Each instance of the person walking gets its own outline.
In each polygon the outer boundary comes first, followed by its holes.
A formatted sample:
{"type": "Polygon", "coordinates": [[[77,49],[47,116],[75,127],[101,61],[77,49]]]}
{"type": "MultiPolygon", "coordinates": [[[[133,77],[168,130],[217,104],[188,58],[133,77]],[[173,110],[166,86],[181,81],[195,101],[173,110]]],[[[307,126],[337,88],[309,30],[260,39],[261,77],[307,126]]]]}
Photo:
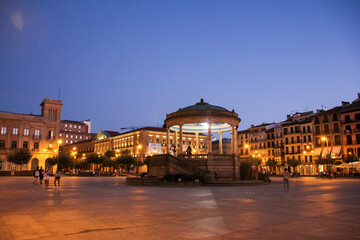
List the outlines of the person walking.
{"type": "Polygon", "coordinates": [[[34,172],[34,180],[33,184],[34,184],[38,185],[39,173],[39,168],[38,166],[34,172]]]}
{"type": "Polygon", "coordinates": [[[39,171],[39,175],[40,183],[41,185],[44,177],[44,171],[42,167],[42,165],[39,171]]]}
{"type": "Polygon", "coordinates": [[[56,170],[58,171],[56,172],[54,181],[55,191],[56,189],[60,190],[60,170],[56,170]]]}
{"type": "Polygon", "coordinates": [[[45,185],[45,189],[48,189],[49,187],[50,172],[49,172],[47,168],[44,172],[44,177],[45,185]]]}
{"type": "Polygon", "coordinates": [[[284,169],[283,178],[284,188],[284,192],[289,192],[289,181],[290,173],[289,173],[287,168],[284,169]]]}

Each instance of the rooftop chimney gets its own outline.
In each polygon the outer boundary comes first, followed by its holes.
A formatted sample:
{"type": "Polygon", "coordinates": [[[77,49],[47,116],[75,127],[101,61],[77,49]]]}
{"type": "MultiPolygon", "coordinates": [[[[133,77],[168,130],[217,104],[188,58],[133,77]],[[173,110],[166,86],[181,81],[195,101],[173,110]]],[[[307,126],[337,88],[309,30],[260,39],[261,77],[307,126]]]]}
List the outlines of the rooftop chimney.
{"type": "Polygon", "coordinates": [[[343,107],[350,104],[349,102],[343,101],[342,102],[342,107],[343,107]]]}

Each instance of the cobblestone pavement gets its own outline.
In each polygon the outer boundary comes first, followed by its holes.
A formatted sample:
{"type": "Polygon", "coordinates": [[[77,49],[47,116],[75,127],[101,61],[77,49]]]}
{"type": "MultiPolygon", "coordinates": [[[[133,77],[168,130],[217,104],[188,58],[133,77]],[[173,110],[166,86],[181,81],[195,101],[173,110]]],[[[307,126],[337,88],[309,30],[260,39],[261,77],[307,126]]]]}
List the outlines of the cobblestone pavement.
{"type": "Polygon", "coordinates": [[[131,186],[125,185],[125,179],[118,177],[62,177],[62,190],[54,190],[51,180],[51,189],[47,190],[42,186],[32,184],[32,177],[0,177],[0,239],[112,239],[202,239],[206,240],[233,239],[360,239],[360,179],[318,179],[305,177],[290,180],[290,192],[284,192],[280,178],[273,178],[273,183],[269,185],[253,186],[222,186],[177,187],[131,186]]]}

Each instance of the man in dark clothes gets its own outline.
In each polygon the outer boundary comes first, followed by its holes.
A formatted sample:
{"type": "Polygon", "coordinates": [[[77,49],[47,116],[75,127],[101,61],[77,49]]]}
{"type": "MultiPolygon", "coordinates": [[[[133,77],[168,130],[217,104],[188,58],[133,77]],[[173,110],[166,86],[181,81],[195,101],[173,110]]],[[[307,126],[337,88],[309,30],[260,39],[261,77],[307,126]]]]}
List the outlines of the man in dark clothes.
{"type": "Polygon", "coordinates": [[[40,184],[42,184],[42,183],[44,176],[44,171],[42,167],[42,165],[39,171],[40,184]]]}

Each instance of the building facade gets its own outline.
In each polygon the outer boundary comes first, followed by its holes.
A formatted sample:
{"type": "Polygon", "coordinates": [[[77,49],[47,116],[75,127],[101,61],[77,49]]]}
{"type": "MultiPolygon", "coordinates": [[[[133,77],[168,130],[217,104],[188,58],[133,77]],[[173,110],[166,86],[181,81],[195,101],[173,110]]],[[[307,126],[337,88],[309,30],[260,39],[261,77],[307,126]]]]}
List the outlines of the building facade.
{"type": "Polygon", "coordinates": [[[65,145],[91,139],[94,135],[95,134],[91,134],[91,123],[90,119],[81,122],[79,121],[65,120],[61,120],[60,123],[60,134],[59,136],[62,141],[62,144],[65,145]]]}
{"type": "Polygon", "coordinates": [[[60,127],[60,123],[62,103],[61,100],[57,100],[45,98],[40,105],[41,107],[41,115],[11,113],[7,112],[0,112],[0,170],[16,170],[16,166],[14,164],[7,162],[7,155],[14,150],[21,148],[26,148],[31,151],[32,157],[28,164],[21,166],[22,170],[34,170],[38,166],[45,168],[46,163],[46,159],[56,156],[59,148],[58,144],[60,127]]]}

